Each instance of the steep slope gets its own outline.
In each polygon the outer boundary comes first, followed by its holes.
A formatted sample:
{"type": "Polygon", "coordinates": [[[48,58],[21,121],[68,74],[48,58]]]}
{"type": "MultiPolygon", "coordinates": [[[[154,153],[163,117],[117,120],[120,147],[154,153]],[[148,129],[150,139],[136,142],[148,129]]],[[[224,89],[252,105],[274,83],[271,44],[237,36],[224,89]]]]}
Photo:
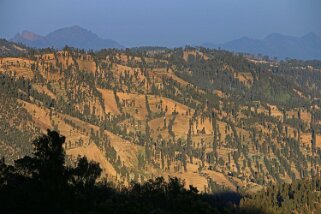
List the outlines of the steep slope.
{"type": "Polygon", "coordinates": [[[158,176],[176,176],[186,180],[187,184],[197,186],[200,191],[210,192],[228,189],[249,192],[261,189],[269,183],[289,182],[296,179],[320,174],[321,134],[321,63],[317,61],[301,61],[297,60],[280,62],[250,58],[224,51],[191,48],[170,50],[166,49],[144,50],[130,49],[125,51],[108,49],[93,53],[67,48],[62,51],[48,50],[35,50],[23,58],[13,57],[0,57],[0,97],[5,105],[0,110],[0,117],[6,119],[4,123],[0,123],[0,128],[6,136],[19,136],[11,139],[0,138],[0,147],[4,149],[2,154],[11,160],[30,150],[31,143],[23,144],[21,138],[28,140],[36,134],[49,128],[59,130],[67,139],[65,146],[68,157],[68,163],[72,164],[78,155],[86,155],[92,160],[98,161],[104,169],[104,175],[117,184],[127,185],[133,180],[139,182],[158,176]]]}
{"type": "Polygon", "coordinates": [[[28,51],[28,48],[20,44],[15,44],[17,43],[10,42],[4,39],[0,39],[0,57],[5,56],[21,56],[25,55],[28,51]]]}

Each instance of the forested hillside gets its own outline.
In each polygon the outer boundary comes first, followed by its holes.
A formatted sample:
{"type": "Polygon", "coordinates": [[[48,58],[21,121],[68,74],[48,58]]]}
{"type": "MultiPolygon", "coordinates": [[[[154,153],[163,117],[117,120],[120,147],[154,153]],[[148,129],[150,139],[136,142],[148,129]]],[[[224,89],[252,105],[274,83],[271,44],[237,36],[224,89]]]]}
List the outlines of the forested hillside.
{"type": "Polygon", "coordinates": [[[202,193],[218,193],[232,190],[244,194],[256,192],[271,184],[289,183],[298,179],[310,178],[320,175],[321,155],[321,63],[317,61],[278,61],[250,57],[224,51],[190,47],[174,49],[158,48],[138,48],[122,50],[107,49],[95,52],[81,50],[67,47],[62,50],[46,49],[27,49],[10,42],[14,50],[23,50],[19,55],[7,48],[1,52],[0,65],[0,131],[5,134],[0,135],[0,151],[8,163],[25,155],[30,155],[33,146],[27,143],[48,129],[56,130],[67,138],[64,146],[67,156],[67,163],[73,165],[79,154],[99,163],[101,167],[103,176],[113,183],[122,186],[129,186],[131,181],[142,183],[152,178],[173,176],[185,180],[186,186],[193,185],[202,193]]]}

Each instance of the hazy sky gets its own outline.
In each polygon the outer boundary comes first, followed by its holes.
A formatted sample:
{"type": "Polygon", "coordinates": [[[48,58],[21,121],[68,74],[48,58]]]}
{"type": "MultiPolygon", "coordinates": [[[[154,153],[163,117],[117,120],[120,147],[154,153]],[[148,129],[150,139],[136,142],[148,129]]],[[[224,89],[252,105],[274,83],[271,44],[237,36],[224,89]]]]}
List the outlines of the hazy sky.
{"type": "Polygon", "coordinates": [[[200,44],[205,42],[220,43],[245,36],[256,38],[263,38],[269,34],[274,32],[297,36],[301,36],[309,32],[314,32],[321,35],[321,0],[49,0],[0,0],[0,37],[11,38],[18,32],[29,30],[39,34],[45,35],[52,31],[62,27],[78,25],[90,30],[101,37],[113,39],[126,46],[154,45],[171,46],[177,46],[189,44],[194,45],[200,44]]]}

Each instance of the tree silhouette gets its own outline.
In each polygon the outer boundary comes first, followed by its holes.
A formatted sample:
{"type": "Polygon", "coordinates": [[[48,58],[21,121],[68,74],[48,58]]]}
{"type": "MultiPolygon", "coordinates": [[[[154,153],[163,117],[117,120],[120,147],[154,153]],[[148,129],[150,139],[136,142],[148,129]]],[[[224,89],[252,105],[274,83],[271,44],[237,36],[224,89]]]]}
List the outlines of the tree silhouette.
{"type": "Polygon", "coordinates": [[[34,148],[33,157],[26,156],[20,159],[15,161],[15,168],[18,169],[19,174],[28,175],[37,180],[44,182],[48,185],[52,185],[56,188],[62,185],[66,182],[65,161],[65,155],[64,150],[62,145],[65,141],[65,137],[59,135],[56,131],[51,131],[49,129],[47,134],[37,139],[33,142],[34,148]]]}
{"type": "Polygon", "coordinates": [[[98,177],[100,176],[101,170],[98,164],[90,162],[85,158],[80,158],[76,167],[74,168],[67,167],[65,164],[65,153],[63,147],[66,137],[60,136],[58,132],[48,130],[47,134],[40,137],[33,142],[34,150],[33,154],[14,161],[14,167],[6,165],[3,159],[0,163],[0,176],[1,198],[8,203],[1,207],[4,212],[19,213],[62,213],[66,210],[71,209],[75,209],[78,198],[91,188],[92,189],[98,177]]]}
{"type": "Polygon", "coordinates": [[[238,203],[232,200],[236,198],[240,199],[240,195],[234,195],[227,200],[227,196],[219,195],[215,196],[199,194],[197,188],[190,186],[189,190],[184,188],[184,182],[177,178],[169,178],[167,182],[163,177],[152,179],[142,184],[137,183],[133,183],[128,187],[124,187],[120,190],[116,190],[104,182],[96,183],[102,171],[98,163],[88,161],[86,157],[79,157],[75,166],[76,167],[66,166],[65,161],[65,153],[63,147],[66,137],[60,136],[58,132],[48,130],[47,134],[33,141],[34,151],[31,156],[26,156],[15,161],[14,166],[7,165],[4,159],[0,159],[0,213],[118,213],[232,213],[247,213],[250,211],[253,213],[261,213],[257,210],[249,210],[245,208],[240,208],[235,205],[238,203]]]}

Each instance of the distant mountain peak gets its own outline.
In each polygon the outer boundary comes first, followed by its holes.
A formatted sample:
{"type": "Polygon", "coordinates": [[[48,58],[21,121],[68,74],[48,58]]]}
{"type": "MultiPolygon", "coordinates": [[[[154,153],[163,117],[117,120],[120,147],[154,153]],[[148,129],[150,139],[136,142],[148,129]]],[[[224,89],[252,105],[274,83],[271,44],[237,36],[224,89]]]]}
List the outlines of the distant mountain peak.
{"type": "Polygon", "coordinates": [[[74,26],[71,26],[60,28],[48,34],[48,35],[53,33],[56,32],[62,32],[66,31],[75,32],[85,32],[92,33],[92,32],[82,27],[77,25],[72,25],[74,26]]]}
{"type": "Polygon", "coordinates": [[[206,47],[214,48],[219,47],[226,50],[237,52],[247,53],[254,54],[260,54],[272,57],[276,57],[280,59],[292,58],[293,59],[305,59],[303,60],[317,59],[321,60],[321,37],[312,32],[301,37],[297,37],[285,35],[278,33],[273,33],[267,36],[263,40],[256,39],[252,39],[247,37],[243,37],[220,45],[210,44],[206,43],[206,47]]]}
{"type": "Polygon", "coordinates": [[[43,37],[35,33],[30,31],[25,30],[21,33],[17,33],[15,37],[13,38],[16,40],[22,40],[35,41],[43,38],[43,37]]]}
{"type": "Polygon", "coordinates": [[[24,31],[20,34],[19,32],[13,39],[12,37],[11,41],[22,43],[28,46],[39,48],[53,47],[58,48],[62,48],[66,45],[71,46],[76,48],[89,49],[97,50],[107,48],[123,48],[120,44],[113,40],[109,39],[103,39],[94,33],[84,28],[77,25],[66,27],[58,29],[48,34],[44,37],[41,36],[29,31],[24,31]]]}
{"type": "Polygon", "coordinates": [[[21,38],[27,39],[32,41],[39,40],[37,39],[41,38],[43,37],[39,35],[29,31],[24,30],[26,31],[23,31],[21,35],[23,37],[21,38]]]}

